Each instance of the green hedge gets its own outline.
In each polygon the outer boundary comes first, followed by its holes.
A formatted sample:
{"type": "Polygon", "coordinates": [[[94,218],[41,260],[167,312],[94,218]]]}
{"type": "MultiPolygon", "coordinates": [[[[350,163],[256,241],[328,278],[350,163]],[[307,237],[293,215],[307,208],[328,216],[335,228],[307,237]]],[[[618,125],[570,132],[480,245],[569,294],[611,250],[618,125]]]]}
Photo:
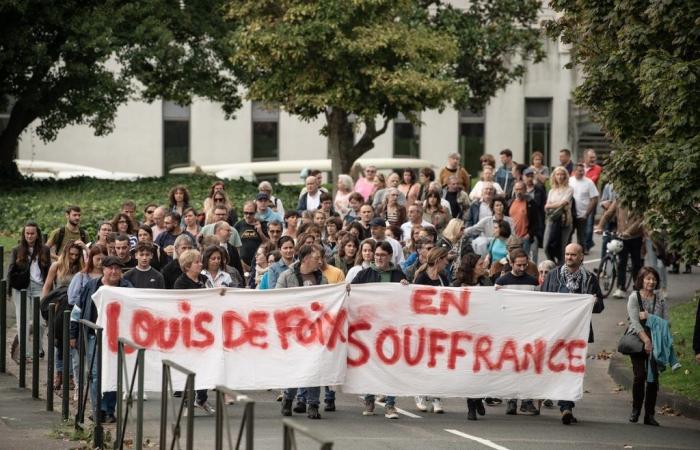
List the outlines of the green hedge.
{"type": "Polygon", "coordinates": [[[696,364],[692,345],[695,322],[695,314],[700,296],[699,294],[689,302],[677,305],[671,308],[670,313],[671,327],[674,343],[674,348],[683,367],[675,372],[668,370],[661,373],[660,380],[660,388],[672,391],[700,402],[700,366],[696,364]]]}
{"type": "MultiPolygon", "coordinates": [[[[92,178],[77,178],[59,181],[51,180],[26,180],[17,186],[3,186],[0,198],[0,235],[17,240],[21,228],[26,220],[34,220],[39,224],[43,233],[65,224],[65,208],[72,204],[80,205],[82,209],[81,225],[87,229],[92,238],[95,234],[96,225],[103,220],[111,219],[120,209],[122,202],[133,199],[137,206],[137,218],[142,218],[143,206],[150,201],[162,205],[168,205],[168,193],[173,186],[180,184],[185,185],[190,193],[190,202],[198,211],[216,177],[204,175],[171,175],[159,178],[147,178],[136,181],[117,181],[99,180],[92,178]]],[[[240,211],[244,200],[254,199],[257,190],[257,183],[242,180],[226,181],[226,190],[234,205],[240,211]]],[[[296,206],[300,186],[287,186],[276,184],[273,187],[273,194],[281,198],[285,207],[296,206]]]]}

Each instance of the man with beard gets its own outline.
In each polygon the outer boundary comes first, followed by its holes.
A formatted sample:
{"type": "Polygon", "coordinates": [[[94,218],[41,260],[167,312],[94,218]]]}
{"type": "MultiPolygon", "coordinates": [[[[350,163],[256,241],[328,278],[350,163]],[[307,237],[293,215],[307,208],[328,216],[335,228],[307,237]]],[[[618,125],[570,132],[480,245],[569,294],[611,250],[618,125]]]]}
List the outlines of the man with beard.
{"type": "Polygon", "coordinates": [[[52,260],[56,260],[68,243],[74,241],[81,242],[86,245],[89,240],[86,231],[80,227],[81,211],[81,207],[74,205],[70,205],[65,211],[67,221],[66,225],[51,232],[48,238],[46,245],[50,248],[52,260]]]}
{"type": "Polygon", "coordinates": [[[165,229],[154,242],[164,251],[165,255],[162,263],[167,265],[169,263],[173,260],[174,248],[174,244],[177,237],[182,234],[186,234],[194,243],[195,241],[194,237],[189,232],[182,230],[180,226],[181,218],[180,214],[176,212],[170,212],[165,216],[164,223],[165,229]]]}

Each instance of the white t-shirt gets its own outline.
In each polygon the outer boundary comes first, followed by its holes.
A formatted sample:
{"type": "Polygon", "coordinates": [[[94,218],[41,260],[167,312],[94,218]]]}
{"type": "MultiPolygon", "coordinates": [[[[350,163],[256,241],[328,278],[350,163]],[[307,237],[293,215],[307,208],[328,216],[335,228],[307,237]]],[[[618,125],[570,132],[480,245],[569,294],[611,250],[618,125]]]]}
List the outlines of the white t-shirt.
{"type": "MultiPolygon", "coordinates": [[[[482,192],[485,182],[480,180],[476,184],[469,194],[470,199],[473,201],[480,200],[482,195],[482,192]]],[[[496,191],[496,195],[502,196],[504,193],[502,187],[494,181],[490,182],[496,191]]]]}
{"type": "Polygon", "coordinates": [[[596,185],[588,178],[585,176],[580,180],[573,176],[569,178],[569,185],[573,190],[573,197],[575,201],[576,211],[576,218],[584,218],[592,199],[597,198],[599,195],[596,185]]]}
{"type": "Polygon", "coordinates": [[[307,193],[306,202],[306,210],[309,211],[313,211],[317,210],[320,206],[320,200],[321,192],[320,190],[316,192],[316,195],[312,196],[313,195],[307,193]]]}
{"type": "MultiPolygon", "coordinates": [[[[411,239],[411,232],[413,228],[414,224],[408,221],[401,225],[402,237],[402,241],[407,241],[411,239]]],[[[423,219],[420,225],[422,227],[434,227],[431,223],[424,220],[423,219]]]]}

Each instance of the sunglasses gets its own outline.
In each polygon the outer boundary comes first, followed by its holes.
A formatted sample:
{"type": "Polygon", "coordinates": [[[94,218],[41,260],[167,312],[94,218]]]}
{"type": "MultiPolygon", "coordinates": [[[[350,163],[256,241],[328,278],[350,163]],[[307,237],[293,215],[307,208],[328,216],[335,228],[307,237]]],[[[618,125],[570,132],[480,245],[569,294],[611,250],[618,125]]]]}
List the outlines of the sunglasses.
{"type": "Polygon", "coordinates": [[[256,213],[254,212],[244,212],[243,214],[247,216],[248,215],[253,215],[256,213]]]}

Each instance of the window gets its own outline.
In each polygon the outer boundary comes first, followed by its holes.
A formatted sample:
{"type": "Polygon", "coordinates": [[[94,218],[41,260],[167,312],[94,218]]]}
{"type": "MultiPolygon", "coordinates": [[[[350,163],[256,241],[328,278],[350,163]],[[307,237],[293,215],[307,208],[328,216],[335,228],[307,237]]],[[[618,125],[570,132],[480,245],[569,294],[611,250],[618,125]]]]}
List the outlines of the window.
{"type": "Polygon", "coordinates": [[[529,164],[531,155],[534,151],[539,151],[543,153],[545,158],[544,162],[546,166],[550,163],[551,129],[551,99],[525,99],[525,163],[529,164]]]}
{"type": "Polygon", "coordinates": [[[279,160],[279,108],[275,106],[271,106],[260,102],[252,102],[252,161],[279,160]]]}
{"type": "Polygon", "coordinates": [[[182,106],[170,101],[163,101],[163,170],[166,175],[169,170],[175,167],[187,165],[190,163],[190,145],[189,138],[190,106],[182,106]]]}
{"type": "Polygon", "coordinates": [[[470,174],[474,175],[479,173],[481,169],[480,159],[484,152],[485,117],[483,111],[474,112],[468,109],[459,112],[459,151],[461,156],[462,164],[470,174]]]}
{"type": "Polygon", "coordinates": [[[393,153],[394,157],[415,158],[420,158],[420,127],[410,123],[403,114],[399,113],[398,117],[394,120],[393,133],[393,153]]]}

